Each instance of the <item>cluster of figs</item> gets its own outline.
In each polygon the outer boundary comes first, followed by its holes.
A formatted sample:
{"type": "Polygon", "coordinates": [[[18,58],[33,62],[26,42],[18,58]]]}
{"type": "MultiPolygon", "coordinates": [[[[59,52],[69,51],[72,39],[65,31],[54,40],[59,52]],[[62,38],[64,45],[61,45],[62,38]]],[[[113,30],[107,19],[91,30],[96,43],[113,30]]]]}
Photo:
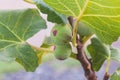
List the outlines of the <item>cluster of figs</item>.
{"type": "Polygon", "coordinates": [[[62,60],[66,59],[70,56],[72,51],[71,52],[71,47],[70,42],[72,38],[72,31],[70,27],[71,26],[65,25],[55,25],[52,30],[51,33],[51,37],[53,41],[54,45],[55,43],[55,47],[54,50],[55,48],[54,54],[57,59],[62,60]]]}
{"type": "MultiPolygon", "coordinates": [[[[64,25],[60,24],[56,24],[52,29],[51,32],[51,36],[52,40],[55,45],[54,52],[55,57],[60,60],[65,60],[66,59],[71,55],[72,51],[70,43],[72,40],[72,27],[69,25],[68,24],[64,25]]],[[[81,36],[84,36],[92,34],[91,33],[91,29],[90,29],[85,25],[83,23],[79,23],[78,29],[77,33],[81,36]]]]}

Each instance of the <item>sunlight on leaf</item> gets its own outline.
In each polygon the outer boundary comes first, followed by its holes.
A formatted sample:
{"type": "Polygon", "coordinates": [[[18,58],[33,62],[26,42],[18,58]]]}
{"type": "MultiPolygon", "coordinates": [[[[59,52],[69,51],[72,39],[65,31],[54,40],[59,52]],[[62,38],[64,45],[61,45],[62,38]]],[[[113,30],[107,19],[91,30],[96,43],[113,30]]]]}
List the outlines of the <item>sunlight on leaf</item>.
{"type": "Polygon", "coordinates": [[[80,18],[80,21],[90,26],[94,31],[99,38],[104,42],[108,44],[111,44],[112,42],[117,40],[120,35],[120,26],[119,28],[120,24],[120,0],[103,0],[105,1],[101,0],[68,0],[70,1],[66,0],[44,0],[47,4],[53,8],[58,12],[67,16],[74,16],[76,18],[80,18]],[[88,3],[86,6],[85,4],[88,2],[88,3]],[[87,7],[84,7],[85,6],[87,7]]]}

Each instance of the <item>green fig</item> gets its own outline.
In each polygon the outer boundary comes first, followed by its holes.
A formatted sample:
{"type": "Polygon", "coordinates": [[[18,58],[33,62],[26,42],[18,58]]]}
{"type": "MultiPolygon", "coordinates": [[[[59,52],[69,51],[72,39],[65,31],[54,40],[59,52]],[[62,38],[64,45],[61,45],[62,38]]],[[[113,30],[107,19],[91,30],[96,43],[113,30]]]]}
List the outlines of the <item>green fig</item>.
{"type": "Polygon", "coordinates": [[[53,43],[57,44],[58,45],[63,45],[70,42],[72,38],[72,32],[70,26],[66,25],[55,25],[52,30],[51,33],[51,37],[53,41],[53,43]]]}
{"type": "Polygon", "coordinates": [[[81,22],[79,22],[78,26],[78,30],[77,31],[80,36],[87,36],[93,34],[93,32],[91,28],[85,24],[81,22]]]}
{"type": "Polygon", "coordinates": [[[71,48],[70,44],[66,44],[61,46],[57,45],[56,46],[54,53],[55,57],[60,60],[64,60],[68,58],[71,54],[72,51],[71,48]]]}

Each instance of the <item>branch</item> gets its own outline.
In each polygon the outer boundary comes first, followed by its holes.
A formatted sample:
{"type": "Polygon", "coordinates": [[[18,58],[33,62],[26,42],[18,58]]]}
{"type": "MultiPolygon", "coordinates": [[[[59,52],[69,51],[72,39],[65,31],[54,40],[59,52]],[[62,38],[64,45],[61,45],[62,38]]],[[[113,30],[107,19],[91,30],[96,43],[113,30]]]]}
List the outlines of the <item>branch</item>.
{"type": "Polygon", "coordinates": [[[75,40],[77,41],[77,52],[78,50],[77,58],[80,62],[81,63],[85,73],[85,75],[87,79],[88,80],[97,80],[97,77],[92,67],[91,62],[87,57],[85,54],[84,50],[83,49],[83,44],[80,40],[80,39],[75,40]]]}
{"type": "Polygon", "coordinates": [[[107,72],[106,72],[104,76],[104,79],[102,80],[108,80],[110,76],[107,72]]]}
{"type": "MultiPolygon", "coordinates": [[[[85,75],[88,80],[97,80],[97,76],[95,74],[94,70],[92,69],[91,62],[87,57],[84,52],[83,47],[84,43],[80,42],[80,39],[79,41],[78,36],[76,40],[77,44],[77,52],[78,50],[77,59],[79,60],[82,65],[85,72],[85,75]]],[[[68,20],[71,26],[73,27],[73,18],[71,15],[69,18],[68,16],[68,20]]]]}

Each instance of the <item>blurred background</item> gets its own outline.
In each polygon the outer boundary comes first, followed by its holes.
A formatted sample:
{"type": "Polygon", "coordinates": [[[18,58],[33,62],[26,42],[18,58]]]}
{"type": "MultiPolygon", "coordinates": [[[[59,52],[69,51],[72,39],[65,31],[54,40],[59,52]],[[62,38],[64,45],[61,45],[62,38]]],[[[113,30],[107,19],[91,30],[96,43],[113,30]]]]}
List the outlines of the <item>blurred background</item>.
{"type": "MultiPolygon", "coordinates": [[[[26,72],[23,67],[19,64],[15,62],[8,63],[6,62],[0,62],[0,80],[86,80],[84,76],[84,73],[82,68],[79,62],[71,58],[67,59],[68,60],[62,61],[56,60],[52,54],[50,54],[43,57],[43,63],[39,65],[35,72],[26,72]]],[[[36,8],[36,6],[34,5],[29,4],[21,0],[0,0],[0,10],[17,9],[32,8],[36,8]]],[[[38,46],[40,46],[45,37],[45,36],[49,36],[50,31],[52,27],[55,24],[48,22],[47,21],[48,28],[46,30],[42,30],[35,35],[27,41],[33,45],[38,46]]],[[[104,64],[100,70],[101,71],[97,72],[98,80],[102,80],[101,78],[103,77],[105,70],[105,64],[106,66],[105,62],[104,64]]],[[[111,66],[110,69],[109,73],[113,73],[117,68],[120,64],[117,63],[112,61],[111,64],[112,65],[114,65],[114,67],[111,66]]],[[[119,48],[120,50],[120,38],[118,41],[113,43],[113,46],[119,48]]],[[[44,19],[46,19],[47,15],[41,14],[44,19]]]]}

